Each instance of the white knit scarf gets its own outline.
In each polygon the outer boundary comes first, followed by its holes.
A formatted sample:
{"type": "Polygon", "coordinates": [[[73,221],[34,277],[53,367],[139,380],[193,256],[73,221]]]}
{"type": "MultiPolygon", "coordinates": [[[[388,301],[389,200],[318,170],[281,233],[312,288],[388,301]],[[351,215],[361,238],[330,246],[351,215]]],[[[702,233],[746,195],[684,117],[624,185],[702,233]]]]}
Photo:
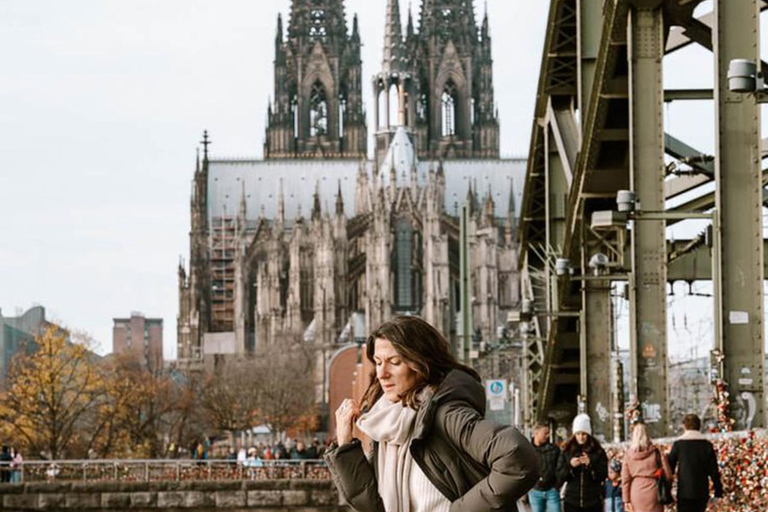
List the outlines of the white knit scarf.
{"type": "Polygon", "coordinates": [[[382,396],[370,410],[358,419],[357,426],[365,434],[378,443],[378,461],[377,459],[378,489],[386,512],[407,512],[410,508],[410,498],[409,487],[410,473],[413,462],[409,449],[415,423],[417,411],[403,405],[402,401],[394,403],[382,396]]]}

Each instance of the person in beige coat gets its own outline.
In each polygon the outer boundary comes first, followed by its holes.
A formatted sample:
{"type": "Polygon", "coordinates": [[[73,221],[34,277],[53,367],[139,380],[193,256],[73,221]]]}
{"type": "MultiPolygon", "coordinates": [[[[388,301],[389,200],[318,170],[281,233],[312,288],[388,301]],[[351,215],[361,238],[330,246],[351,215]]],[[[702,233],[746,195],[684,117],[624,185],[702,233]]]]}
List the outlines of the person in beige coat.
{"type": "Polygon", "coordinates": [[[671,481],[672,472],[666,457],[662,451],[651,441],[645,423],[636,423],[632,429],[631,444],[625,455],[622,467],[622,496],[627,512],[663,512],[664,507],[657,501],[657,478],[661,472],[671,481]]]}

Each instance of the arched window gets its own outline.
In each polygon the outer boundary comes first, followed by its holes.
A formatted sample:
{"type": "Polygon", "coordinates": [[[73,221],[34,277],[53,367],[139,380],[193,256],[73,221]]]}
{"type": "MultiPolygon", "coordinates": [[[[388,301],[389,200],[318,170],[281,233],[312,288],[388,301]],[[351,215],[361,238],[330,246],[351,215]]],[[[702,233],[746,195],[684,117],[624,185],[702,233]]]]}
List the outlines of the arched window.
{"type": "Polygon", "coordinates": [[[318,80],[313,86],[310,96],[310,135],[314,137],[317,136],[327,135],[328,131],[328,104],[325,89],[318,80]]]}
{"type": "Polygon", "coordinates": [[[344,135],[344,130],[345,126],[344,125],[346,113],[346,97],[342,94],[339,98],[339,102],[338,131],[338,135],[341,139],[344,135]]]}
{"type": "Polygon", "coordinates": [[[412,266],[413,256],[413,229],[409,221],[405,219],[400,219],[396,222],[395,229],[395,285],[396,291],[395,302],[396,310],[409,310],[414,307],[412,266]]]}
{"type": "Polygon", "coordinates": [[[388,92],[389,104],[389,123],[390,127],[399,126],[399,101],[398,86],[394,83],[390,85],[388,92]]]}
{"type": "Polygon", "coordinates": [[[450,79],[446,84],[442,96],[442,135],[443,137],[456,135],[456,103],[457,95],[456,86],[450,79]]]}
{"type": "Polygon", "coordinates": [[[309,36],[311,41],[319,40],[325,44],[327,37],[325,10],[316,8],[310,11],[310,19],[309,36]]]}
{"type": "Polygon", "coordinates": [[[294,138],[298,137],[299,126],[298,119],[298,113],[297,106],[298,104],[296,95],[293,95],[291,99],[291,113],[293,121],[293,134],[294,138]]]}

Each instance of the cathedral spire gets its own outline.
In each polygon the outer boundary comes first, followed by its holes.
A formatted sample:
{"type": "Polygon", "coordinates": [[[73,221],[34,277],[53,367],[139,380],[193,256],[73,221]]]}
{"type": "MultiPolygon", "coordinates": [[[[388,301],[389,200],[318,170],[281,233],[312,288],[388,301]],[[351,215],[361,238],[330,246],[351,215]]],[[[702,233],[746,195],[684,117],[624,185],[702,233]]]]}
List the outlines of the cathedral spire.
{"type": "Polygon", "coordinates": [[[275,42],[278,47],[283,44],[283,26],[282,17],[281,13],[278,13],[277,22],[277,29],[275,42]]]}
{"type": "Polygon", "coordinates": [[[490,34],[489,26],[488,11],[488,5],[486,0],[485,5],[485,11],[483,20],[481,32],[483,41],[487,40],[490,34]]]}
{"type": "Polygon", "coordinates": [[[386,12],[385,33],[383,50],[382,69],[384,73],[395,71],[400,71],[402,66],[402,60],[405,56],[403,47],[401,22],[399,4],[398,0],[388,0],[386,12]]]}
{"type": "Polygon", "coordinates": [[[317,182],[313,199],[313,206],[311,214],[312,221],[321,219],[322,214],[322,210],[320,197],[319,182],[317,182]]]}
{"type": "Polygon", "coordinates": [[[414,36],[415,32],[413,21],[412,10],[411,6],[409,1],[408,14],[407,25],[407,29],[406,34],[408,39],[410,39],[414,36]]]}
{"type": "Polygon", "coordinates": [[[358,17],[356,13],[355,14],[353,18],[353,26],[352,33],[351,37],[353,41],[358,42],[360,39],[359,28],[358,17]]]}
{"type": "Polygon", "coordinates": [[[285,218],[285,205],[283,185],[283,180],[284,179],[280,178],[279,183],[278,209],[278,217],[280,222],[284,222],[285,218]]]}
{"type": "Polygon", "coordinates": [[[212,144],[209,137],[207,130],[204,130],[203,139],[201,142],[204,148],[203,153],[203,164],[207,167],[209,157],[208,146],[212,144]]]}
{"type": "Polygon", "coordinates": [[[342,191],[341,184],[341,179],[338,182],[338,190],[336,198],[336,206],[335,210],[337,215],[343,216],[344,212],[344,204],[342,191]]]}

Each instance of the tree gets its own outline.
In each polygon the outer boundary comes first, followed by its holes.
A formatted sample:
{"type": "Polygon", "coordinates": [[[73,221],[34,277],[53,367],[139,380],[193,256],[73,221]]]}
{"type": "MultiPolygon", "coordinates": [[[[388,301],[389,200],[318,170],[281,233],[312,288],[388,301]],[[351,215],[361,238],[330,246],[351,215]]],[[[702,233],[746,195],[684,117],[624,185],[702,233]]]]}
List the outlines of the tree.
{"type": "Polygon", "coordinates": [[[256,388],[258,384],[258,369],[256,363],[251,359],[244,358],[226,361],[212,372],[205,375],[199,392],[200,403],[212,427],[220,431],[231,433],[238,430],[244,430],[253,426],[254,418],[254,413],[258,406],[256,388]]]}
{"type": "Polygon", "coordinates": [[[270,427],[273,433],[280,434],[293,427],[315,423],[307,418],[316,418],[315,353],[309,348],[299,344],[288,346],[271,346],[258,356],[256,367],[257,383],[254,390],[257,396],[258,406],[256,417],[260,422],[270,427]]]}
{"type": "Polygon", "coordinates": [[[36,337],[37,350],[30,354],[21,354],[14,360],[7,377],[7,388],[0,395],[0,421],[18,438],[24,441],[25,449],[34,453],[46,453],[53,459],[68,455],[82,437],[92,435],[84,425],[98,405],[105,390],[104,376],[94,361],[94,357],[84,344],[70,342],[68,333],[56,327],[49,327],[43,334],[36,337]]]}

